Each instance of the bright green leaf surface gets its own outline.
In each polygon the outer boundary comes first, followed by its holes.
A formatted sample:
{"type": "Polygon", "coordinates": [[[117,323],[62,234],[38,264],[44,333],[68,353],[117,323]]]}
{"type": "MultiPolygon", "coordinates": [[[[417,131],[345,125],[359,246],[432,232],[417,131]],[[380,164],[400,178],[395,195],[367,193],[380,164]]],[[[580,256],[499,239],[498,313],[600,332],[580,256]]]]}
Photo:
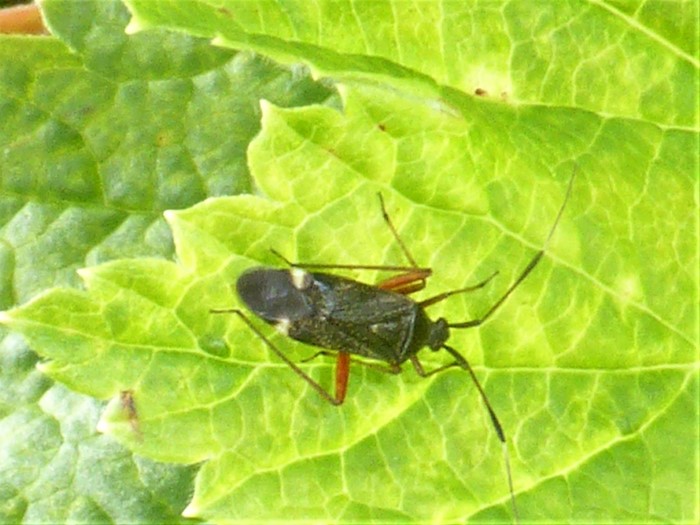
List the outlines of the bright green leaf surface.
{"type": "MultiPolygon", "coordinates": [[[[207,42],[182,35],[153,31],[130,37],[123,33],[129,14],[118,2],[46,1],[42,3],[47,23],[58,38],[1,37],[0,51],[0,309],[8,309],[55,285],[79,285],[76,269],[119,257],[146,255],[170,257],[174,249],[162,210],[188,206],[210,196],[240,192],[251,187],[244,151],[259,128],[259,97],[264,97],[286,105],[323,101],[330,91],[301,76],[296,76],[264,59],[211,47],[207,42]]],[[[194,466],[163,465],[134,456],[108,436],[97,435],[94,429],[104,404],[55,385],[35,368],[39,358],[15,335],[0,334],[0,523],[43,523],[178,522],[191,492],[194,466]]]]}
{"type": "Polygon", "coordinates": [[[593,111],[677,126],[696,126],[698,118],[696,95],[698,88],[698,3],[692,0],[673,2],[658,0],[645,3],[567,0],[533,6],[528,0],[471,2],[343,1],[239,2],[235,0],[125,0],[135,15],[129,28],[166,27],[215,38],[219,44],[236,48],[251,48],[285,62],[305,61],[317,73],[348,81],[378,82],[402,89],[414,96],[443,97],[447,87],[471,94],[482,89],[488,94],[515,102],[577,107],[593,111]]]}
{"type": "MultiPolygon", "coordinates": [[[[403,264],[380,217],[375,192],[382,191],[399,228],[418,260],[436,270],[429,291],[433,293],[475,282],[498,268],[502,274],[486,292],[450,300],[433,311],[457,320],[476,316],[491,304],[544,241],[576,161],[580,169],[573,196],[545,260],[492,321],[482,329],[454,335],[452,342],[472,360],[509,434],[516,490],[523,519],[642,521],[656,515],[692,522],[695,502],[690,489],[697,471],[687,461],[696,446],[690,438],[669,449],[664,442],[668,433],[693,435],[686,416],[696,417],[696,328],[692,294],[670,298],[661,284],[695,291],[693,243],[658,235],[661,223],[693,231],[692,181],[685,173],[669,169],[665,177],[656,175],[675,162],[692,164],[692,136],[661,134],[654,125],[596,118],[579,111],[562,111],[558,121],[550,110],[504,110],[478,100],[462,110],[474,116],[469,122],[382,92],[352,89],[345,94],[345,115],[319,107],[288,111],[265,105],[262,135],[250,146],[250,161],[263,197],[224,197],[169,216],[181,264],[145,260],[112,263],[83,272],[88,291],[53,291],[5,319],[53,360],[43,368],[70,386],[104,399],[131,388],[138,407],[138,433],[125,408],[115,399],[102,425],[148,457],[186,462],[205,461],[189,513],[216,521],[277,520],[403,521],[508,519],[507,492],[499,446],[467,375],[457,370],[423,381],[410,371],[397,378],[358,368],[352,378],[350,397],[342,408],[331,408],[286,368],[237,319],[209,314],[209,308],[238,304],[229,287],[243,268],[259,262],[276,263],[269,246],[299,260],[403,264]],[[540,130],[536,140],[558,147],[520,149],[530,129],[540,130]],[[659,217],[656,223],[619,205],[622,198],[659,217]],[[610,146],[624,139],[631,156],[620,158],[610,146]],[[490,121],[493,115],[510,122],[508,134],[490,121]],[[653,255],[667,266],[644,264],[653,255]],[[623,179],[615,162],[628,169],[623,179]]],[[[320,360],[306,366],[323,384],[331,383],[331,364],[320,360]]],[[[273,337],[296,360],[312,354],[310,349],[273,337]]],[[[445,360],[428,354],[424,360],[431,367],[445,360]]]]}
{"type": "MultiPolygon", "coordinates": [[[[131,1],[138,25],[160,24],[297,61],[349,83],[369,79],[400,91],[344,86],[344,112],[316,106],[289,111],[264,103],[263,130],[247,153],[258,196],[219,198],[167,216],[175,234],[178,264],[153,259],[114,262],[82,271],[87,291],[55,290],[2,317],[49,360],[41,368],[71,388],[111,401],[99,426],[147,457],[187,463],[204,461],[187,514],[217,522],[284,521],[351,522],[486,522],[511,520],[500,447],[469,377],[458,369],[423,381],[408,369],[397,378],[355,366],[345,406],[330,408],[282,363],[236,318],[209,314],[209,308],[239,305],[230,287],[242,269],[258,263],[278,264],[269,247],[299,261],[406,264],[380,217],[376,195],[380,190],[400,231],[418,261],[436,271],[422,297],[479,281],[498,268],[500,275],[486,290],[433,307],[430,314],[456,320],[476,317],[493,303],[544,242],[575,165],[579,168],[572,198],[543,261],[492,320],[482,328],[454,334],[451,343],[470,359],[507,431],[519,509],[523,521],[575,522],[696,522],[698,518],[698,282],[696,48],[688,42],[698,30],[689,16],[687,27],[671,32],[654,13],[652,2],[631,11],[628,5],[569,3],[543,14],[520,3],[485,3],[466,9],[459,3],[392,3],[389,15],[374,4],[323,4],[231,3],[215,10],[204,3],[131,1]],[[463,95],[481,88],[516,105],[463,95]],[[119,392],[133,395],[133,411],[119,392]]],[[[304,367],[325,385],[332,384],[332,363],[320,358],[304,367]]],[[[296,361],[312,355],[313,350],[265,332],[296,361]]],[[[695,10],[695,4],[673,4],[666,16],[695,10]]],[[[429,369],[447,360],[436,354],[421,356],[429,369]]],[[[111,65],[101,70],[129,79],[129,69],[111,65]]],[[[364,271],[355,275],[373,283],[379,276],[364,271]]]]}

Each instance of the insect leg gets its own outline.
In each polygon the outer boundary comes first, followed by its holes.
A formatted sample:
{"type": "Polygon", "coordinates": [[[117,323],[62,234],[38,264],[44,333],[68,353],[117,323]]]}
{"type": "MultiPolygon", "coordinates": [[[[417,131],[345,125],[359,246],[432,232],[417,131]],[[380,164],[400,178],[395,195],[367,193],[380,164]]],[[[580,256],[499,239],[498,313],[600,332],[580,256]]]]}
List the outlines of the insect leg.
{"type": "Polygon", "coordinates": [[[377,284],[377,287],[384,290],[388,290],[405,295],[408,295],[424,288],[426,283],[426,279],[432,274],[431,270],[427,269],[421,269],[417,269],[394,276],[384,280],[377,284]]]}
{"type": "Polygon", "coordinates": [[[476,387],[483,402],[489,414],[493,427],[502,446],[504,454],[504,462],[510,494],[513,513],[516,523],[519,523],[517,508],[515,500],[511,469],[505,434],[502,426],[483,388],[468,361],[458,352],[453,348],[447,345],[443,345],[443,348],[449,352],[456,360],[452,363],[448,364],[428,372],[426,372],[416,355],[412,355],[410,359],[417,373],[423,377],[428,377],[452,367],[459,366],[467,371],[476,387]]]}
{"type": "Polygon", "coordinates": [[[300,362],[305,363],[313,361],[315,359],[320,356],[335,357],[337,354],[337,352],[328,351],[324,350],[321,350],[307,358],[302,359],[300,362]]]}
{"type": "Polygon", "coordinates": [[[233,313],[239,316],[255,334],[259,336],[270,350],[271,350],[283,361],[302,379],[306,382],[323,398],[330,403],[336,406],[342,404],[343,400],[333,396],[327,391],[323,387],[300,368],[274,345],[248,318],[241,310],[235,309],[211,309],[210,313],[233,313]]]}
{"type": "Polygon", "coordinates": [[[482,288],[492,280],[498,273],[498,271],[496,271],[484,280],[474,285],[467,287],[442,293],[418,303],[421,307],[425,308],[442,301],[454,295],[462,293],[474,291],[482,288]]]}
{"type": "MultiPolygon", "coordinates": [[[[361,365],[381,372],[395,375],[401,373],[401,366],[396,364],[382,365],[377,363],[365,361],[363,360],[350,358],[351,362],[357,365],[361,365]]],[[[309,362],[320,356],[337,357],[338,352],[321,350],[311,356],[302,360],[303,363],[309,362]]]]}
{"type": "Polygon", "coordinates": [[[481,318],[463,322],[455,323],[449,323],[449,328],[467,328],[479,326],[487,320],[503,304],[513,291],[517,288],[536,266],[543,256],[556,229],[564,210],[570,196],[576,172],[575,167],[570,179],[564,199],[542,249],[538,251],[518,277],[498,300],[481,318]]]}
{"type": "Polygon", "coordinates": [[[291,267],[314,270],[314,269],[327,270],[378,270],[404,272],[399,275],[392,277],[380,282],[377,286],[382,289],[389,290],[406,295],[421,290],[425,287],[426,281],[432,274],[432,268],[420,268],[399,235],[387,211],[382,194],[378,193],[382,215],[384,220],[411,266],[379,265],[331,264],[300,263],[291,261],[274,249],[270,251],[291,267]]]}
{"type": "Polygon", "coordinates": [[[335,380],[335,397],[341,404],[344,400],[346,395],[350,369],[349,368],[351,359],[349,352],[338,352],[336,357],[335,380]]]}
{"type": "Polygon", "coordinates": [[[336,404],[342,404],[346,396],[351,362],[359,364],[386,373],[396,374],[400,373],[400,366],[396,365],[384,366],[359,360],[352,359],[349,352],[336,352],[321,350],[311,356],[302,360],[301,362],[309,362],[320,356],[336,357],[335,378],[335,399],[339,402],[336,404]]]}
{"type": "Polygon", "coordinates": [[[409,357],[409,358],[416,371],[418,375],[424,378],[429,377],[450,368],[457,366],[462,366],[456,361],[439,367],[439,368],[426,372],[420,361],[415,354],[409,357]]]}
{"type": "Polygon", "coordinates": [[[395,239],[399,245],[406,258],[410,263],[413,268],[418,268],[418,266],[405,244],[399,235],[387,211],[382,194],[378,193],[382,215],[385,222],[389,228],[395,239]]]}
{"type": "Polygon", "coordinates": [[[276,256],[284,261],[289,267],[315,270],[313,269],[328,270],[375,270],[409,272],[417,271],[426,272],[429,276],[433,271],[428,268],[419,268],[411,266],[376,265],[335,264],[300,263],[291,261],[274,249],[270,247],[270,251],[276,256]]]}

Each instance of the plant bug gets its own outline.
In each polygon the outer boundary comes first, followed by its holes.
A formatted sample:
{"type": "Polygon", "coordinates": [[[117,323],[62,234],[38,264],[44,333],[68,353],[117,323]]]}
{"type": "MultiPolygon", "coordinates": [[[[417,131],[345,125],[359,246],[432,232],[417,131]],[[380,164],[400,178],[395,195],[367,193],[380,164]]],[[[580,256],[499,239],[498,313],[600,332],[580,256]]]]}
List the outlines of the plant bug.
{"type": "Polygon", "coordinates": [[[336,356],[335,389],[333,395],[285,355],[238,309],[212,309],[211,313],[235,313],[264,341],[269,348],[324,399],[334,405],[342,405],[347,391],[351,354],[371,361],[354,361],[379,370],[395,374],[400,373],[403,362],[410,361],[419,376],[428,377],[454,367],[460,367],[468,372],[486,408],[504,452],[505,467],[515,521],[518,517],[504,430],[470,363],[456,350],[447,344],[451,329],[464,329],[480,326],[490,318],[539,263],[556,229],[569,198],[575,176],[575,169],[572,174],[562,203],[543,246],[501,296],[480,318],[459,322],[450,322],[442,317],[434,321],[427,316],[426,308],[455,295],[477,290],[489,283],[497,273],[474,285],[442,293],[421,301],[415,301],[407,296],[424,288],[433,270],[418,266],[400,236],[386,210],[383,197],[379,194],[382,217],[411,266],[301,264],[289,261],[277,252],[271,250],[288,265],[288,269],[254,267],[244,272],[237,280],[236,287],[240,299],[253,313],[285,335],[303,343],[323,348],[309,359],[322,355],[336,356]],[[375,285],[371,285],[323,271],[356,269],[393,271],[397,273],[375,285]],[[417,355],[424,348],[447,351],[455,361],[429,371],[425,370],[417,355]]]}

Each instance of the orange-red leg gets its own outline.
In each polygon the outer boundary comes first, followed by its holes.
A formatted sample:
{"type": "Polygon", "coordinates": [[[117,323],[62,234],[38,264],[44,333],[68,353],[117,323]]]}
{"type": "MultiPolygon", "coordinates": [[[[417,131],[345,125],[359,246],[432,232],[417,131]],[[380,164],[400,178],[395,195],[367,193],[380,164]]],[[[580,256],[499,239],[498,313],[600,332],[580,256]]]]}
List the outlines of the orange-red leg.
{"type": "Polygon", "coordinates": [[[377,284],[378,288],[391,291],[402,294],[407,295],[423,289],[426,283],[426,279],[432,274],[432,270],[416,268],[416,269],[386,279],[377,284]]]}
{"type": "Polygon", "coordinates": [[[339,404],[342,404],[345,398],[349,379],[350,367],[350,354],[346,352],[338,352],[336,357],[335,380],[335,398],[339,404]]]}

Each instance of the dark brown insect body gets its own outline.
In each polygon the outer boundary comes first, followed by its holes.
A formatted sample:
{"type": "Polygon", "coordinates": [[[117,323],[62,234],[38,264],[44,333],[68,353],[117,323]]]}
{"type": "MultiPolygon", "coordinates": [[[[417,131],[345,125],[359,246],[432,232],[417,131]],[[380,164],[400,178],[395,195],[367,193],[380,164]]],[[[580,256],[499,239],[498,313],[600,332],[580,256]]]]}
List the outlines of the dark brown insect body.
{"type": "Polygon", "coordinates": [[[436,350],[440,349],[450,335],[444,318],[432,323],[422,306],[405,295],[327,273],[310,273],[297,268],[290,270],[255,268],[243,274],[237,282],[237,291],[244,303],[257,315],[269,323],[276,325],[281,332],[297,341],[328,349],[342,351],[385,362],[392,366],[400,365],[426,346],[436,350]]]}

